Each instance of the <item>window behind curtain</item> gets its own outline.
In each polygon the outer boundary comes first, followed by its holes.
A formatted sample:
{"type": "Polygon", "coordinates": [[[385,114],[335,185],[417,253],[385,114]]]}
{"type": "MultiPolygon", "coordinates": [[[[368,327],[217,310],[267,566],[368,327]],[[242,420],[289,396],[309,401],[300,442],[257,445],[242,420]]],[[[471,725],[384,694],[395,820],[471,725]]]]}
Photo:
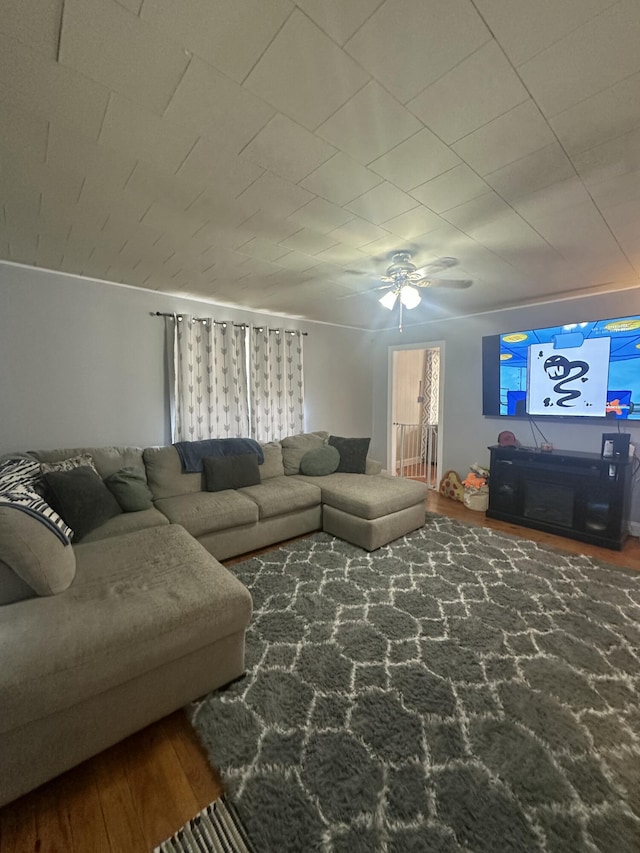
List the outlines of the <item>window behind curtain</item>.
{"type": "Polygon", "coordinates": [[[170,394],[172,441],[248,436],[264,441],[277,440],[285,436],[304,431],[303,337],[300,332],[217,323],[210,318],[195,318],[182,314],[182,320],[171,316],[166,318],[167,364],[170,394]]]}

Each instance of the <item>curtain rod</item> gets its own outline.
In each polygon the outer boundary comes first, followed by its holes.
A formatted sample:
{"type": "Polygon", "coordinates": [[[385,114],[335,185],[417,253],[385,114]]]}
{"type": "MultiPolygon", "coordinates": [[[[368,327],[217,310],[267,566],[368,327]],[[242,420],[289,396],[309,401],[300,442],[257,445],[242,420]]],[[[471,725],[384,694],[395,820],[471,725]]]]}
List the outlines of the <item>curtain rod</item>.
{"type": "MultiPolygon", "coordinates": [[[[237,328],[250,328],[252,324],[238,323],[233,323],[226,321],[212,320],[211,318],[193,317],[192,322],[202,322],[206,323],[210,321],[215,325],[220,325],[224,327],[230,325],[237,328]]],[[[157,312],[150,312],[150,316],[167,317],[173,317],[179,320],[182,320],[183,315],[166,312],[155,311],[157,312]]],[[[284,329],[283,331],[288,334],[299,334],[303,336],[308,336],[308,332],[302,332],[298,330],[284,329]]],[[[268,331],[279,333],[280,329],[269,328],[268,331]]],[[[258,326],[254,326],[258,331],[262,331],[264,327],[258,326]]]]}

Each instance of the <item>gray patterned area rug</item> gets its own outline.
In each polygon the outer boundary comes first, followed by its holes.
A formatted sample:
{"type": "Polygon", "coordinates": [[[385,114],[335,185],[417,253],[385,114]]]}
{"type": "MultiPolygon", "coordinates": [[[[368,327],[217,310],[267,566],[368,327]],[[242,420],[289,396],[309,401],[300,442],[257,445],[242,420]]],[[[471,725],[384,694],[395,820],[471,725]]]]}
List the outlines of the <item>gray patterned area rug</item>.
{"type": "Polygon", "coordinates": [[[232,567],[253,594],[255,613],[247,636],[247,676],[191,708],[192,721],[260,853],[413,853],[637,853],[640,849],[640,574],[441,517],[430,517],[422,529],[371,554],[321,533],[232,567]]]}

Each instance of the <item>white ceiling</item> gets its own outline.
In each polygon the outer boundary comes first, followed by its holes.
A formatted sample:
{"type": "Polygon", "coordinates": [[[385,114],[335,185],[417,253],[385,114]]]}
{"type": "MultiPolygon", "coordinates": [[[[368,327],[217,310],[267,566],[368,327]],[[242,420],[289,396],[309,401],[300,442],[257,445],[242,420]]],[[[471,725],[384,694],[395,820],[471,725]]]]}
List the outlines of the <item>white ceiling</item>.
{"type": "Polygon", "coordinates": [[[468,291],[423,290],[423,304],[404,318],[408,322],[640,285],[640,0],[199,0],[3,0],[0,30],[0,259],[250,308],[366,328],[388,326],[390,318],[371,293],[393,250],[411,248],[419,266],[446,255],[460,260],[446,275],[475,281],[468,291]]]}

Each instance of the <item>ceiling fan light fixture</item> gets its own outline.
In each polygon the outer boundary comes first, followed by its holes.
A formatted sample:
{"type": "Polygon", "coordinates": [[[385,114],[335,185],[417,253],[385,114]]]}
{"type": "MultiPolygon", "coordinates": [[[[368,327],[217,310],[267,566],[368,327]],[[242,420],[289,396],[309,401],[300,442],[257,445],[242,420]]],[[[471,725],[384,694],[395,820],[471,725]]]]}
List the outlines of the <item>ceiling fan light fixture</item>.
{"type": "Polygon", "coordinates": [[[393,309],[396,302],[397,297],[397,293],[394,291],[389,291],[379,298],[379,303],[389,310],[393,309]]]}
{"type": "Polygon", "coordinates": [[[406,285],[401,289],[400,298],[405,308],[410,309],[416,308],[420,304],[421,300],[419,291],[414,287],[410,285],[406,285]]]}

